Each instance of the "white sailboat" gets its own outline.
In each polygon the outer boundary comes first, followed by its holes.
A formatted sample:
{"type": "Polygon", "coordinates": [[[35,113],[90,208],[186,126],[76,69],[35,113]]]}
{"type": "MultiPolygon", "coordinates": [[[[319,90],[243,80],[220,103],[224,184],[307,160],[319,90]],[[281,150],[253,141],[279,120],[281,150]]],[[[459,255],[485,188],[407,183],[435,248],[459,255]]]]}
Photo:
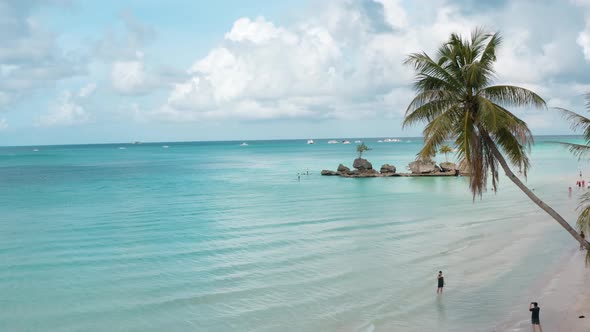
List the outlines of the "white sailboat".
{"type": "Polygon", "coordinates": [[[312,139],[308,139],[310,140],[307,140],[307,144],[314,144],[314,141],[312,139]]]}

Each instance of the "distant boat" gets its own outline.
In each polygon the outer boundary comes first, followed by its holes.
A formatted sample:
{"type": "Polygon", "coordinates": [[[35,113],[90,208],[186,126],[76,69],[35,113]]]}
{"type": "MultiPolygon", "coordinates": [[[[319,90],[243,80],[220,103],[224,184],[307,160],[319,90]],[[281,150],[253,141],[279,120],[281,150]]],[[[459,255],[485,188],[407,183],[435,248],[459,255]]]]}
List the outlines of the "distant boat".
{"type": "Polygon", "coordinates": [[[314,144],[314,141],[312,139],[308,139],[310,140],[307,140],[307,144],[314,144]]]}
{"type": "Polygon", "coordinates": [[[342,144],[350,144],[350,141],[346,140],[344,140],[343,139],[342,144]]]}
{"type": "Polygon", "coordinates": [[[376,142],[380,143],[383,143],[383,140],[379,140],[376,142]]]}
{"type": "Polygon", "coordinates": [[[139,141],[134,141],[133,144],[141,144],[141,142],[139,141]]]}
{"type": "Polygon", "coordinates": [[[244,142],[239,145],[241,146],[248,146],[248,143],[244,142]]]}
{"type": "Polygon", "coordinates": [[[165,145],[161,147],[165,149],[169,148],[169,146],[165,145]]]}
{"type": "Polygon", "coordinates": [[[356,140],[355,143],[362,143],[362,141],[360,140],[356,140]]]}
{"type": "Polygon", "coordinates": [[[394,139],[389,138],[382,140],[385,142],[399,142],[402,140],[398,139],[394,139]]]}
{"type": "Polygon", "coordinates": [[[120,150],[122,150],[126,149],[126,147],[119,147],[120,150]]]}
{"type": "Polygon", "coordinates": [[[38,152],[39,150],[40,149],[35,149],[37,148],[33,149],[34,152],[38,152]]]}
{"type": "Polygon", "coordinates": [[[336,140],[330,140],[326,143],[331,144],[337,144],[340,143],[336,140]]]}

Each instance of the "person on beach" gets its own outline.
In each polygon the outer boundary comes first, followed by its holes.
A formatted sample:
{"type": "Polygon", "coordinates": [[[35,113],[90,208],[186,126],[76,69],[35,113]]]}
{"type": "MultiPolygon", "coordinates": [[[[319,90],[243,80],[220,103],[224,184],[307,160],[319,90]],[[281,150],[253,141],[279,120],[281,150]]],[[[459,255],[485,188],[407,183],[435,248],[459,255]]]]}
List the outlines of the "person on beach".
{"type": "Polygon", "coordinates": [[[533,332],[537,331],[536,330],[536,326],[538,326],[540,331],[541,332],[542,332],[542,326],[541,326],[539,317],[540,307],[538,307],[538,303],[536,302],[531,302],[529,308],[530,313],[531,311],[531,316],[532,328],[533,332]]]}
{"type": "Polygon", "coordinates": [[[571,185],[568,189],[568,197],[570,197],[571,199],[572,193],[572,188],[571,185]]]}
{"type": "Polygon", "coordinates": [[[582,180],[581,186],[583,187],[581,188],[585,188],[585,184],[586,184],[585,180],[582,180]]]}
{"type": "Polygon", "coordinates": [[[442,271],[439,271],[437,278],[438,282],[437,294],[442,294],[444,285],[444,278],[442,274],[442,271]]]}
{"type": "Polygon", "coordinates": [[[583,231],[583,229],[580,233],[580,239],[581,237],[580,246],[580,250],[584,250],[585,248],[585,235],[583,231]]]}

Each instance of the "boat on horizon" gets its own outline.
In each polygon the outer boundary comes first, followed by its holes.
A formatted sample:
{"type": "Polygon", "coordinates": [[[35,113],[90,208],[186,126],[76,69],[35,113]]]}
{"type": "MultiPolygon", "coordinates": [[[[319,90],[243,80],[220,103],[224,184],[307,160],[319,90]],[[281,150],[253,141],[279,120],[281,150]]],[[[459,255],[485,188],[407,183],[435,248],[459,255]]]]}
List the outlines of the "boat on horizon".
{"type": "Polygon", "coordinates": [[[161,147],[165,149],[169,148],[169,146],[168,145],[164,145],[164,146],[161,147]]]}
{"type": "Polygon", "coordinates": [[[307,139],[307,144],[314,144],[314,140],[310,139],[308,141],[307,139]]]}
{"type": "Polygon", "coordinates": [[[141,144],[141,142],[139,141],[134,141],[133,144],[141,144]]]}
{"type": "Polygon", "coordinates": [[[402,140],[398,139],[387,138],[382,141],[386,142],[402,142],[400,141],[402,140]]]}
{"type": "Polygon", "coordinates": [[[342,144],[351,144],[350,141],[346,140],[344,140],[343,139],[342,144]]]}
{"type": "Polygon", "coordinates": [[[239,145],[241,146],[248,146],[248,143],[244,142],[239,145]]]}
{"type": "Polygon", "coordinates": [[[339,144],[339,141],[335,140],[330,140],[326,143],[331,144],[339,144]]]}
{"type": "Polygon", "coordinates": [[[360,140],[356,140],[355,143],[362,143],[362,141],[360,140]]]}

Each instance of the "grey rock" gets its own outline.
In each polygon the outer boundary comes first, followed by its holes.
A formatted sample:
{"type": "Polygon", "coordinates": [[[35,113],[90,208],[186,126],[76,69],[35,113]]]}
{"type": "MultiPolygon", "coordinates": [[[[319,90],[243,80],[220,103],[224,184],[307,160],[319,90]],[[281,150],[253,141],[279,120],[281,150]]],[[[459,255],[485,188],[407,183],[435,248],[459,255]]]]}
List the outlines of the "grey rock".
{"type": "Polygon", "coordinates": [[[464,160],[460,162],[458,166],[459,172],[462,175],[469,175],[470,173],[470,167],[468,163],[464,160]]]}
{"type": "Polygon", "coordinates": [[[353,167],[359,171],[372,170],[372,165],[368,160],[360,158],[358,158],[354,160],[353,167]]]}
{"type": "Polygon", "coordinates": [[[457,168],[457,167],[455,163],[447,162],[442,162],[444,163],[440,163],[440,167],[443,172],[454,172],[457,168]]]}
{"type": "Polygon", "coordinates": [[[321,175],[328,176],[335,176],[340,175],[339,173],[334,171],[328,170],[322,170],[321,173],[321,175]]]}
{"type": "Polygon", "coordinates": [[[338,169],[337,167],[337,172],[345,173],[349,173],[350,171],[350,169],[342,164],[339,164],[338,169]]]}
{"type": "Polygon", "coordinates": [[[408,167],[409,167],[413,175],[414,174],[421,174],[434,173],[440,170],[434,161],[428,160],[417,160],[415,161],[410,163],[408,167]]]}
{"type": "Polygon", "coordinates": [[[393,165],[387,164],[383,164],[380,169],[380,173],[384,174],[395,173],[396,173],[396,167],[393,165]]]}

